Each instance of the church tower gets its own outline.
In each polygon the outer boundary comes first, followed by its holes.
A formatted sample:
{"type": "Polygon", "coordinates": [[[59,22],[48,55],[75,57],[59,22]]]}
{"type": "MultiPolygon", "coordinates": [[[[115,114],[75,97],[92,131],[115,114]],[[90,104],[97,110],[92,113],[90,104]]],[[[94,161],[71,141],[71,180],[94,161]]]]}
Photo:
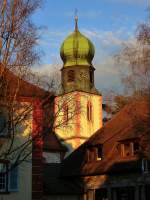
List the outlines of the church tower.
{"type": "Polygon", "coordinates": [[[85,36],[81,34],[78,28],[78,19],[76,15],[75,20],[75,28],[74,32],[65,39],[61,46],[60,51],[60,55],[63,62],[63,66],[61,70],[61,77],[62,89],[61,94],[56,97],[55,102],[55,113],[56,117],[55,124],[55,131],[58,136],[61,140],[69,149],[69,153],[75,149],[88,139],[95,131],[102,127],[102,97],[100,93],[96,89],[94,83],[94,69],[92,62],[94,55],[95,51],[94,46],[90,40],[85,36]]]}

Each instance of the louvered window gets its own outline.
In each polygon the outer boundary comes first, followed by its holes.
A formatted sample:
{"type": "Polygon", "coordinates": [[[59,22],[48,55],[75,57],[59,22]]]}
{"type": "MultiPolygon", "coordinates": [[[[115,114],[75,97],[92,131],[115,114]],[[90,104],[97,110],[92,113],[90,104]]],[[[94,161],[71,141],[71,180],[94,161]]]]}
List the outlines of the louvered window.
{"type": "Polygon", "coordinates": [[[74,82],[75,80],[75,74],[74,70],[69,70],[68,73],[68,82],[74,82]]]}

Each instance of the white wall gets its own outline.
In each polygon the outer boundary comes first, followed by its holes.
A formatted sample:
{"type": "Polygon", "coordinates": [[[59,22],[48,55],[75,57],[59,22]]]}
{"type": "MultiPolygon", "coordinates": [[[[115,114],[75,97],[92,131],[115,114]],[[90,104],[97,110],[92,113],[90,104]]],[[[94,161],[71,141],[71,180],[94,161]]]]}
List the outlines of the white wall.
{"type": "MultiPolygon", "coordinates": [[[[16,192],[11,192],[8,194],[1,194],[0,192],[0,200],[31,200],[32,198],[32,164],[31,159],[32,161],[32,156],[30,156],[30,159],[28,156],[28,162],[25,161],[18,165],[18,191],[16,192]]],[[[28,111],[28,117],[19,123],[15,130],[15,135],[13,145],[11,150],[13,151],[15,149],[22,144],[28,140],[29,141],[30,141],[29,136],[33,135],[32,134],[32,111],[28,111]]],[[[6,139],[3,145],[0,150],[0,154],[3,155],[2,153],[4,152],[8,152],[8,150],[12,140],[11,137],[10,137],[6,139]]],[[[27,109],[28,103],[23,103],[18,105],[20,105],[20,107],[18,106],[17,114],[15,115],[20,115],[18,114],[24,110],[22,109],[27,109]]],[[[14,153],[9,155],[7,159],[8,160],[13,163],[12,160],[16,158],[15,153],[19,152],[18,151],[18,150],[14,153]]],[[[30,144],[25,150],[25,155],[27,155],[31,150],[32,146],[30,144]]],[[[18,116],[21,117],[21,116],[22,115],[18,116]]]]}
{"type": "Polygon", "coordinates": [[[45,158],[45,162],[48,163],[60,163],[61,162],[60,157],[60,153],[54,152],[43,152],[43,157],[45,158]]]}
{"type": "Polygon", "coordinates": [[[0,194],[0,200],[31,200],[32,198],[31,193],[32,195],[32,164],[30,163],[22,163],[19,167],[19,174],[18,191],[16,192],[11,192],[8,194],[0,194]]]}

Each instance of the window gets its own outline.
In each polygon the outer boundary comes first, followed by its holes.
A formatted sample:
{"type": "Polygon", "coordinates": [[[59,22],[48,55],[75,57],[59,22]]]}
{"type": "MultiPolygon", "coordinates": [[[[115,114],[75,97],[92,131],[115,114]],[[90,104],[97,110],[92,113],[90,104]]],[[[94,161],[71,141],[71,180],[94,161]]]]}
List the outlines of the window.
{"type": "Polygon", "coordinates": [[[86,160],[87,162],[98,161],[102,160],[102,145],[96,145],[98,146],[90,147],[86,150],[86,157],[87,159],[86,160]]]}
{"type": "Polygon", "coordinates": [[[139,143],[138,142],[134,142],[133,145],[133,154],[136,155],[139,153],[140,147],[139,143]]]}
{"type": "Polygon", "coordinates": [[[121,144],[121,149],[122,153],[121,151],[123,157],[127,157],[132,155],[131,152],[132,154],[131,147],[130,143],[124,143],[126,144],[121,144]]]}
{"type": "Polygon", "coordinates": [[[87,117],[88,121],[92,121],[92,106],[91,102],[88,102],[87,105],[87,117]]]}
{"type": "Polygon", "coordinates": [[[0,162],[0,192],[7,192],[18,191],[18,166],[15,166],[15,168],[12,164],[10,170],[9,167],[9,162],[7,161],[3,161],[5,162],[0,162]]]}
{"type": "Polygon", "coordinates": [[[0,136],[6,136],[8,133],[8,114],[7,110],[3,107],[0,107],[0,136]]]}
{"type": "Polygon", "coordinates": [[[8,167],[7,163],[3,162],[1,162],[0,165],[0,192],[7,192],[8,190],[8,173],[7,170],[8,172],[8,167]]]}
{"type": "Polygon", "coordinates": [[[102,146],[101,145],[97,147],[97,160],[102,160],[102,146]]]}
{"type": "Polygon", "coordinates": [[[128,141],[121,144],[121,156],[124,157],[135,156],[139,153],[140,149],[140,145],[139,145],[138,141],[128,141]]]}
{"type": "Polygon", "coordinates": [[[63,108],[63,121],[66,125],[69,119],[69,109],[67,103],[64,103],[63,108]]]}
{"type": "Polygon", "coordinates": [[[12,168],[9,173],[9,191],[18,191],[18,166],[13,166],[12,164],[12,168]]]}
{"type": "Polygon", "coordinates": [[[91,70],[90,71],[90,83],[93,83],[93,74],[91,70]]]}
{"type": "Polygon", "coordinates": [[[69,70],[68,73],[68,82],[74,82],[75,78],[75,74],[74,70],[69,70]]]}
{"type": "Polygon", "coordinates": [[[150,161],[148,159],[144,158],[142,160],[142,172],[145,173],[146,173],[150,172],[150,161]]]}

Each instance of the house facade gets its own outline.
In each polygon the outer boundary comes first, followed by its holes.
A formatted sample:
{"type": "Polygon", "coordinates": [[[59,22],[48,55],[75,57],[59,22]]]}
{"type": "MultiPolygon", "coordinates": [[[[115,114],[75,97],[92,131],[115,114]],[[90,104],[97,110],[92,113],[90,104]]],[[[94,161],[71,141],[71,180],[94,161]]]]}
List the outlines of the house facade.
{"type": "Polygon", "coordinates": [[[0,97],[0,197],[4,200],[21,200],[19,199],[28,200],[33,200],[41,199],[43,195],[43,185],[42,181],[43,173],[43,140],[45,128],[50,129],[50,122],[45,120],[45,114],[50,121],[46,105],[48,104],[49,111],[51,108],[51,102],[53,98],[53,94],[45,91],[38,87],[27,82],[15,75],[9,70],[0,65],[0,72],[1,78],[5,84],[3,88],[4,90],[0,97]]]}

